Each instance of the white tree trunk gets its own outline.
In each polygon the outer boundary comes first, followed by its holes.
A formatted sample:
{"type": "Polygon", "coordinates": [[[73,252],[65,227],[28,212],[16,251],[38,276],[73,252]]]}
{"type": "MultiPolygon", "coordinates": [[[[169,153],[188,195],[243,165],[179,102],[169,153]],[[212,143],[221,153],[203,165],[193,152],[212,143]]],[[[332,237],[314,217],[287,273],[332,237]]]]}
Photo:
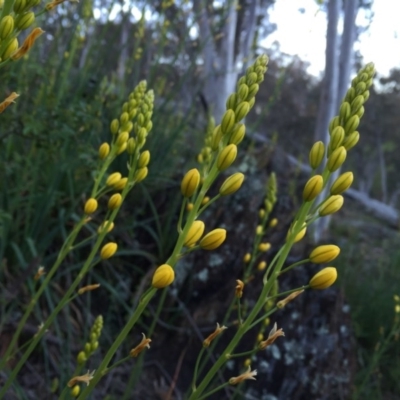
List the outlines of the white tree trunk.
{"type": "Polygon", "coordinates": [[[239,43],[236,47],[236,34],[238,14],[237,2],[233,0],[227,3],[225,23],[222,33],[217,40],[212,35],[210,24],[211,19],[207,10],[206,3],[202,0],[193,0],[193,7],[199,28],[202,50],[203,66],[204,90],[203,94],[218,125],[226,109],[226,101],[230,94],[234,93],[239,71],[239,61],[251,57],[251,48],[255,34],[256,20],[256,11],[259,4],[259,0],[252,1],[246,9],[247,13],[245,17],[245,26],[246,36],[239,39],[239,43]]]}

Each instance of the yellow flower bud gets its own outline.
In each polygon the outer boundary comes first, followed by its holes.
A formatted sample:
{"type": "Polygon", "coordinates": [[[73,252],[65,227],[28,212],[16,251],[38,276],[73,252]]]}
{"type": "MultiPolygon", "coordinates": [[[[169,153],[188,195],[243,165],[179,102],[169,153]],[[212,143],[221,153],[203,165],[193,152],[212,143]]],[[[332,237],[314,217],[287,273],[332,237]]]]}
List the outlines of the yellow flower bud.
{"type": "Polygon", "coordinates": [[[124,143],[120,146],[119,146],[116,154],[119,155],[125,151],[127,147],[127,142],[124,143]]]}
{"type": "Polygon", "coordinates": [[[101,259],[107,259],[112,257],[116,252],[118,247],[116,243],[114,242],[109,242],[102,247],[100,254],[101,259]]]}
{"type": "Polygon", "coordinates": [[[145,167],[149,164],[150,158],[150,153],[147,149],[140,154],[140,156],[138,162],[138,167],[141,168],[145,167]]]}
{"type": "Polygon", "coordinates": [[[113,186],[115,190],[120,191],[124,189],[128,181],[128,178],[126,177],[122,178],[118,181],[118,182],[113,185],[115,186],[113,186]]]}
{"type": "Polygon", "coordinates": [[[323,141],[319,141],[315,143],[314,144],[311,149],[309,155],[309,162],[312,169],[316,169],[321,163],[325,154],[325,147],[323,141]]]}
{"type": "Polygon", "coordinates": [[[148,169],[147,167],[143,167],[138,169],[135,175],[135,179],[137,183],[141,182],[142,181],[147,177],[148,173],[148,169]]]}
{"type": "Polygon", "coordinates": [[[201,202],[201,205],[205,205],[206,204],[210,201],[210,197],[207,196],[203,198],[201,202]]]}
{"type": "Polygon", "coordinates": [[[186,206],[186,210],[189,212],[193,209],[194,205],[193,203],[188,203],[186,206]]]}
{"type": "Polygon", "coordinates": [[[110,130],[113,135],[115,135],[118,131],[119,127],[119,123],[118,119],[114,119],[111,123],[110,126],[110,130]]]}
{"type": "Polygon", "coordinates": [[[247,84],[243,83],[241,84],[240,84],[237,92],[238,96],[243,100],[246,100],[249,92],[249,88],[247,84]]]}
{"type": "Polygon", "coordinates": [[[314,200],[321,192],[323,188],[323,177],[320,175],[316,175],[312,177],[311,177],[306,184],[303,191],[303,199],[306,203],[307,202],[314,200]]]}
{"type": "Polygon", "coordinates": [[[264,218],[265,214],[265,210],[264,209],[260,209],[259,212],[259,218],[262,218],[260,219],[264,218]]]}
{"type": "Polygon", "coordinates": [[[246,129],[245,125],[241,123],[237,125],[232,134],[229,141],[229,144],[233,144],[237,145],[242,142],[243,139],[245,135],[245,131],[246,129]]]}
{"type": "Polygon", "coordinates": [[[222,196],[224,196],[232,194],[239,190],[243,182],[244,178],[244,174],[240,173],[235,173],[226,179],[220,188],[219,193],[222,196]]]}
{"type": "Polygon", "coordinates": [[[338,246],[334,245],[323,245],[316,247],[311,253],[309,257],[309,258],[312,263],[319,264],[327,263],[332,261],[337,258],[340,252],[340,248],[338,246]]]}
{"type": "Polygon", "coordinates": [[[344,200],[343,196],[339,195],[332,195],[323,203],[319,210],[319,214],[320,216],[324,216],[335,213],[335,212],[339,211],[343,204],[344,200]]]}
{"type": "Polygon", "coordinates": [[[26,29],[30,27],[33,23],[35,20],[35,15],[33,12],[29,12],[27,13],[22,15],[18,17],[17,17],[15,25],[16,29],[21,30],[21,31],[26,29]]]}
{"type": "Polygon", "coordinates": [[[190,247],[196,243],[200,239],[204,232],[205,226],[204,222],[203,222],[199,220],[193,222],[192,226],[191,226],[185,239],[184,244],[185,246],[190,247]]]}
{"type": "Polygon", "coordinates": [[[236,122],[238,122],[244,118],[248,113],[250,110],[250,106],[249,102],[242,102],[236,107],[235,112],[236,122]]]}
{"type": "Polygon", "coordinates": [[[343,145],[346,149],[347,151],[354,147],[358,142],[360,137],[360,135],[358,131],[355,131],[353,132],[344,139],[343,145]]]}
{"type": "Polygon", "coordinates": [[[278,224],[278,220],[277,218],[273,218],[270,222],[269,225],[271,228],[276,226],[278,224]]]}
{"type": "Polygon", "coordinates": [[[125,131],[119,134],[117,139],[116,142],[115,142],[118,147],[120,147],[128,141],[129,137],[129,133],[125,131]]]}
{"type": "Polygon", "coordinates": [[[267,264],[265,261],[261,261],[258,265],[257,267],[258,271],[262,271],[266,268],[267,264]]]}
{"type": "Polygon", "coordinates": [[[112,195],[109,200],[108,203],[108,208],[111,210],[117,209],[121,205],[122,201],[122,197],[121,194],[117,193],[113,195],[112,195]]]}
{"type": "Polygon", "coordinates": [[[336,149],[341,145],[343,141],[345,136],[345,132],[343,128],[341,126],[337,126],[333,131],[331,135],[329,146],[330,150],[332,151],[336,149]]]}
{"type": "Polygon", "coordinates": [[[256,228],[256,234],[259,235],[263,235],[264,231],[263,232],[263,227],[260,225],[259,224],[256,228]]]}
{"type": "Polygon", "coordinates": [[[134,154],[136,147],[136,142],[134,138],[132,137],[131,136],[128,140],[127,145],[127,151],[130,155],[134,154]]]}
{"type": "Polygon", "coordinates": [[[347,152],[344,146],[340,146],[340,147],[333,151],[329,158],[328,157],[327,167],[330,172],[333,172],[340,168],[344,162],[346,158],[347,154],[347,152]]]}
{"type": "Polygon", "coordinates": [[[16,0],[14,3],[13,9],[15,14],[19,14],[23,12],[26,6],[26,0],[16,0]]]}
{"type": "Polygon", "coordinates": [[[336,281],[337,277],[337,272],[336,268],[332,267],[326,267],[320,271],[310,280],[309,284],[312,289],[319,289],[319,290],[328,288],[329,287],[336,281]]]}
{"type": "Polygon", "coordinates": [[[213,250],[217,248],[225,241],[226,237],[226,230],[224,229],[218,228],[213,230],[206,235],[202,238],[199,244],[202,249],[209,250],[213,250]]]}
{"type": "Polygon", "coordinates": [[[332,185],[330,190],[330,194],[333,195],[337,195],[342,193],[348,189],[351,185],[353,181],[353,173],[351,172],[345,172],[338,177],[332,185]]]}
{"type": "Polygon", "coordinates": [[[95,212],[97,210],[98,204],[97,200],[95,198],[91,198],[87,200],[85,204],[84,209],[85,214],[91,214],[95,212]]]}
{"type": "Polygon", "coordinates": [[[19,45],[18,42],[17,38],[13,38],[6,48],[3,53],[2,58],[1,56],[2,60],[3,61],[7,60],[10,56],[12,54],[17,50],[19,45]]]}
{"type": "Polygon", "coordinates": [[[220,171],[224,171],[226,169],[235,161],[237,154],[237,146],[234,144],[230,144],[222,150],[218,157],[217,162],[217,167],[220,171]]]}
{"type": "Polygon", "coordinates": [[[260,243],[258,247],[258,250],[262,252],[266,252],[267,251],[271,248],[271,244],[266,242],[267,243],[260,243]]]}
{"type": "Polygon", "coordinates": [[[351,116],[345,125],[345,129],[346,135],[348,135],[357,129],[358,126],[360,122],[360,118],[356,115],[351,116]]]}
{"type": "Polygon", "coordinates": [[[153,276],[152,281],[152,286],[155,288],[160,289],[164,288],[168,286],[174,281],[175,275],[173,268],[169,265],[167,264],[163,264],[157,268],[153,276]]]}
{"type": "Polygon", "coordinates": [[[250,253],[246,253],[244,257],[243,258],[243,262],[245,263],[249,263],[251,259],[251,255],[250,253]]]}
{"type": "Polygon", "coordinates": [[[12,32],[14,29],[14,20],[12,16],[8,15],[4,17],[3,17],[0,22],[0,38],[3,40],[7,38],[12,32]]]}
{"type": "Polygon", "coordinates": [[[235,124],[235,114],[233,110],[229,109],[224,113],[224,114],[222,118],[221,127],[221,131],[223,135],[229,133],[235,124]]]}
{"type": "Polygon", "coordinates": [[[249,90],[247,97],[248,100],[254,98],[254,97],[257,93],[259,89],[259,85],[256,83],[252,83],[254,84],[250,85],[249,90]]]}
{"type": "Polygon", "coordinates": [[[108,224],[107,233],[108,233],[113,230],[114,226],[114,222],[109,223],[108,219],[101,224],[97,230],[98,234],[101,234],[108,224]]]}
{"type": "Polygon", "coordinates": [[[108,143],[106,142],[104,142],[99,148],[99,157],[101,160],[105,159],[108,155],[110,151],[110,147],[108,143]]]}
{"type": "Polygon", "coordinates": [[[359,95],[352,101],[351,105],[351,109],[353,113],[357,113],[359,110],[363,105],[365,101],[364,97],[363,95],[359,95]]]}
{"type": "Polygon", "coordinates": [[[78,397],[78,396],[80,392],[80,387],[79,385],[75,385],[71,390],[71,395],[74,397],[78,397]]]}
{"type": "Polygon", "coordinates": [[[109,186],[113,186],[120,180],[122,176],[121,173],[117,172],[110,174],[106,181],[106,185],[109,186]]]}
{"type": "MultiPolygon", "coordinates": [[[[297,234],[294,239],[293,243],[296,243],[303,239],[306,233],[306,225],[304,222],[303,226],[304,226],[297,234]]],[[[287,240],[292,233],[293,231],[293,227],[291,227],[288,232],[286,239],[287,240]]]]}
{"type": "Polygon", "coordinates": [[[333,118],[329,123],[329,133],[332,133],[334,128],[337,128],[335,127],[339,126],[339,117],[337,116],[333,118]]]}
{"type": "Polygon", "coordinates": [[[99,343],[100,342],[96,341],[92,343],[91,344],[91,352],[93,352],[98,348],[99,344],[99,343]]]}
{"type": "MultiPolygon", "coordinates": [[[[120,116],[120,121],[121,125],[122,125],[126,124],[129,120],[129,114],[127,112],[123,112],[120,116]]],[[[143,125],[141,124],[139,123],[139,125],[143,125]]]]}
{"type": "Polygon", "coordinates": [[[238,97],[236,93],[234,93],[229,96],[227,101],[226,102],[226,107],[227,109],[231,109],[233,110],[235,108],[238,97]]]}
{"type": "Polygon", "coordinates": [[[218,150],[220,141],[221,141],[222,136],[221,125],[217,125],[219,126],[215,127],[212,135],[211,143],[211,147],[213,151],[214,151],[218,150]]]}
{"type": "Polygon", "coordinates": [[[181,191],[183,196],[186,197],[190,197],[194,194],[198,187],[200,182],[200,175],[199,171],[195,168],[190,170],[185,174],[185,175],[181,183],[181,191]]]}
{"type": "Polygon", "coordinates": [[[350,117],[351,113],[351,108],[349,103],[347,102],[343,102],[340,107],[339,114],[340,119],[344,121],[345,121],[350,117]]]}
{"type": "Polygon", "coordinates": [[[85,352],[84,351],[80,351],[78,354],[77,359],[78,364],[83,364],[87,361],[87,357],[85,352]]]}

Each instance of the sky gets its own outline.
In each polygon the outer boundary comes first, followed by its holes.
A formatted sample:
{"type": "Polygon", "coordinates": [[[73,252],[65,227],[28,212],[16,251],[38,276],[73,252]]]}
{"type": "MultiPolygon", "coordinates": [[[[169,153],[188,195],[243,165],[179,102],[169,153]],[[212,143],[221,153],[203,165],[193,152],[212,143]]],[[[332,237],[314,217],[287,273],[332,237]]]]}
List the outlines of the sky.
{"type": "MultiPolygon", "coordinates": [[[[326,29],[327,25],[326,13],[320,10],[315,0],[277,0],[270,13],[270,21],[277,24],[277,30],[267,38],[263,44],[268,47],[275,41],[279,42],[281,51],[291,55],[298,55],[302,60],[310,62],[308,72],[316,76],[320,75],[324,68],[325,62],[326,29]]],[[[364,58],[364,63],[373,62],[379,74],[387,76],[391,68],[396,67],[400,68],[400,0],[374,0],[373,9],[374,15],[370,28],[360,36],[360,42],[355,44],[355,48],[360,51],[364,58]]],[[[359,12],[357,19],[357,25],[366,26],[368,22],[363,12],[359,12]]]]}

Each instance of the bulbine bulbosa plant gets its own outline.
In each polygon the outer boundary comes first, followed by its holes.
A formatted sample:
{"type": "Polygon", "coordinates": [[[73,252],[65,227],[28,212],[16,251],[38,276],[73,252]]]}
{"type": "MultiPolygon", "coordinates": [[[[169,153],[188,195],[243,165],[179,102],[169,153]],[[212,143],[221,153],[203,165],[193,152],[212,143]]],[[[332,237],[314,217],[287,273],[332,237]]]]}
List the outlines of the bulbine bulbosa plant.
{"type": "MultiPolygon", "coordinates": [[[[334,244],[321,245],[315,248],[306,259],[289,266],[284,265],[293,245],[304,237],[309,226],[318,219],[339,211],[343,204],[343,192],[350,187],[354,177],[351,172],[344,172],[330,185],[331,174],[343,166],[348,152],[359,140],[358,126],[364,111],[363,104],[368,98],[374,72],[374,65],[367,65],[356,76],[342,103],[338,115],[329,123],[330,141],[326,147],[321,141],[313,144],[309,156],[309,163],[313,171],[303,190],[302,202],[287,233],[286,239],[268,266],[261,258],[272,246],[262,238],[280,222],[270,218],[277,196],[276,176],[272,173],[267,184],[264,206],[260,211],[252,250],[244,256],[244,276],[237,277],[236,286],[232,287],[233,301],[223,321],[215,321],[216,329],[205,338],[197,359],[188,399],[203,399],[229,385],[237,385],[246,380],[256,379],[257,374],[248,361],[246,370],[217,387],[213,386],[214,378],[230,359],[241,357],[245,360],[252,355],[263,350],[284,334],[283,328],[274,324],[264,338],[264,333],[272,315],[307,289],[321,290],[330,287],[338,276],[333,265],[321,269],[310,281],[299,287],[280,293],[278,283],[281,275],[303,263],[329,264],[338,256],[340,249],[334,244]],[[206,355],[224,335],[231,313],[236,313],[237,324],[230,327],[235,333],[209,371],[203,373],[206,355]],[[252,308],[241,299],[256,269],[263,272],[263,286],[252,308]],[[244,334],[255,327],[260,330],[256,343],[243,353],[234,353],[244,334]],[[317,202],[318,195],[330,184],[329,196],[317,202]]],[[[136,87],[123,105],[119,116],[111,121],[109,141],[98,145],[98,166],[94,174],[94,183],[82,207],[80,217],[64,242],[53,265],[45,271],[42,266],[33,278],[40,283],[19,322],[13,338],[0,362],[0,369],[6,373],[6,380],[0,391],[0,399],[4,397],[17,378],[21,369],[63,308],[88,291],[102,290],[99,284],[84,285],[84,279],[101,260],[113,258],[118,249],[118,243],[107,240],[107,235],[117,223],[117,217],[129,191],[146,178],[151,167],[150,153],[146,148],[146,140],[152,129],[154,94],[143,80],[136,87]],[[84,227],[94,224],[93,214],[101,221],[90,238],[92,249],[62,298],[41,324],[36,334],[21,349],[17,346],[21,333],[37,302],[52,282],[55,274],[74,250],[80,246],[79,233],[84,227]],[[119,156],[127,159],[126,170],[110,173],[110,166],[119,156]],[[17,354],[15,365],[8,371],[9,361],[17,354]]],[[[61,399],[72,396],[80,400],[87,399],[101,379],[114,368],[124,362],[129,362],[149,349],[152,342],[152,328],[143,336],[141,341],[121,359],[115,360],[117,351],[139,320],[156,293],[162,289],[161,307],[169,286],[174,283],[177,263],[186,255],[195,251],[213,251],[223,244],[229,232],[219,226],[206,225],[202,218],[204,211],[222,197],[233,195],[240,189],[245,178],[244,174],[237,172],[227,176],[214,197],[209,198],[209,192],[217,180],[235,161],[246,130],[243,120],[255,104],[255,98],[267,69],[268,57],[262,54],[239,80],[235,91],[227,100],[225,113],[217,125],[210,119],[204,144],[198,156],[199,166],[186,172],[182,179],[180,187],[182,198],[175,245],[170,255],[156,268],[149,285],[123,327],[94,370],[88,371],[84,364],[98,350],[103,324],[102,316],[97,317],[90,331],[89,339],[78,352],[76,369],[60,393],[61,399]]],[[[6,10],[6,6],[13,3],[6,0],[0,24],[0,52],[3,62],[19,57],[16,35],[28,24],[21,22],[29,12],[27,6],[14,6],[14,11],[6,10]]]]}

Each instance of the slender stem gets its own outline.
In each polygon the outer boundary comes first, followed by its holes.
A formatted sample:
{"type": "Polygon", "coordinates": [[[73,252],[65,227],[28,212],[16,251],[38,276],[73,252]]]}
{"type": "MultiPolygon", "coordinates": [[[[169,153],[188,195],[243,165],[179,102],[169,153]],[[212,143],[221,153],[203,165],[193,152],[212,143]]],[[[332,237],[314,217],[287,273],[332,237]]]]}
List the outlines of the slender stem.
{"type": "Polygon", "coordinates": [[[153,288],[140,302],[137,307],[135,311],[110,348],[96,371],[89,385],[84,390],[79,397],[79,400],[85,399],[88,396],[99,381],[108,371],[107,367],[115,353],[124,339],[125,339],[139,318],[146,307],[157,291],[157,289],[153,288]]]}
{"type": "Polygon", "coordinates": [[[235,358],[246,356],[250,356],[254,354],[258,349],[256,348],[245,352],[239,353],[231,354],[227,357],[230,358],[228,359],[235,358]]]}
{"type": "Polygon", "coordinates": [[[224,388],[229,385],[229,382],[227,382],[223,384],[212,390],[208,392],[204,395],[199,398],[198,399],[198,400],[207,399],[211,394],[215,393],[220,390],[224,388]]]}
{"type": "Polygon", "coordinates": [[[130,355],[119,360],[106,369],[105,373],[107,373],[111,371],[113,369],[127,361],[131,359],[132,358],[130,355]]]}
{"type": "Polygon", "coordinates": [[[243,324],[242,323],[241,303],[240,298],[237,298],[237,302],[238,314],[239,325],[243,324]]]}
{"type": "Polygon", "coordinates": [[[202,347],[197,357],[195,367],[193,376],[192,389],[194,392],[196,389],[196,383],[198,372],[200,361],[204,353],[205,349],[206,348],[202,347]]]}
{"type": "Polygon", "coordinates": [[[254,327],[256,326],[261,322],[267,318],[272,314],[278,310],[278,308],[276,307],[274,307],[255,321],[249,326],[248,330],[250,330],[254,327]]]}
{"type": "Polygon", "coordinates": [[[292,269],[309,261],[311,261],[308,259],[303,259],[285,268],[280,271],[279,275],[281,275],[286,272],[287,272],[292,269]]]}

